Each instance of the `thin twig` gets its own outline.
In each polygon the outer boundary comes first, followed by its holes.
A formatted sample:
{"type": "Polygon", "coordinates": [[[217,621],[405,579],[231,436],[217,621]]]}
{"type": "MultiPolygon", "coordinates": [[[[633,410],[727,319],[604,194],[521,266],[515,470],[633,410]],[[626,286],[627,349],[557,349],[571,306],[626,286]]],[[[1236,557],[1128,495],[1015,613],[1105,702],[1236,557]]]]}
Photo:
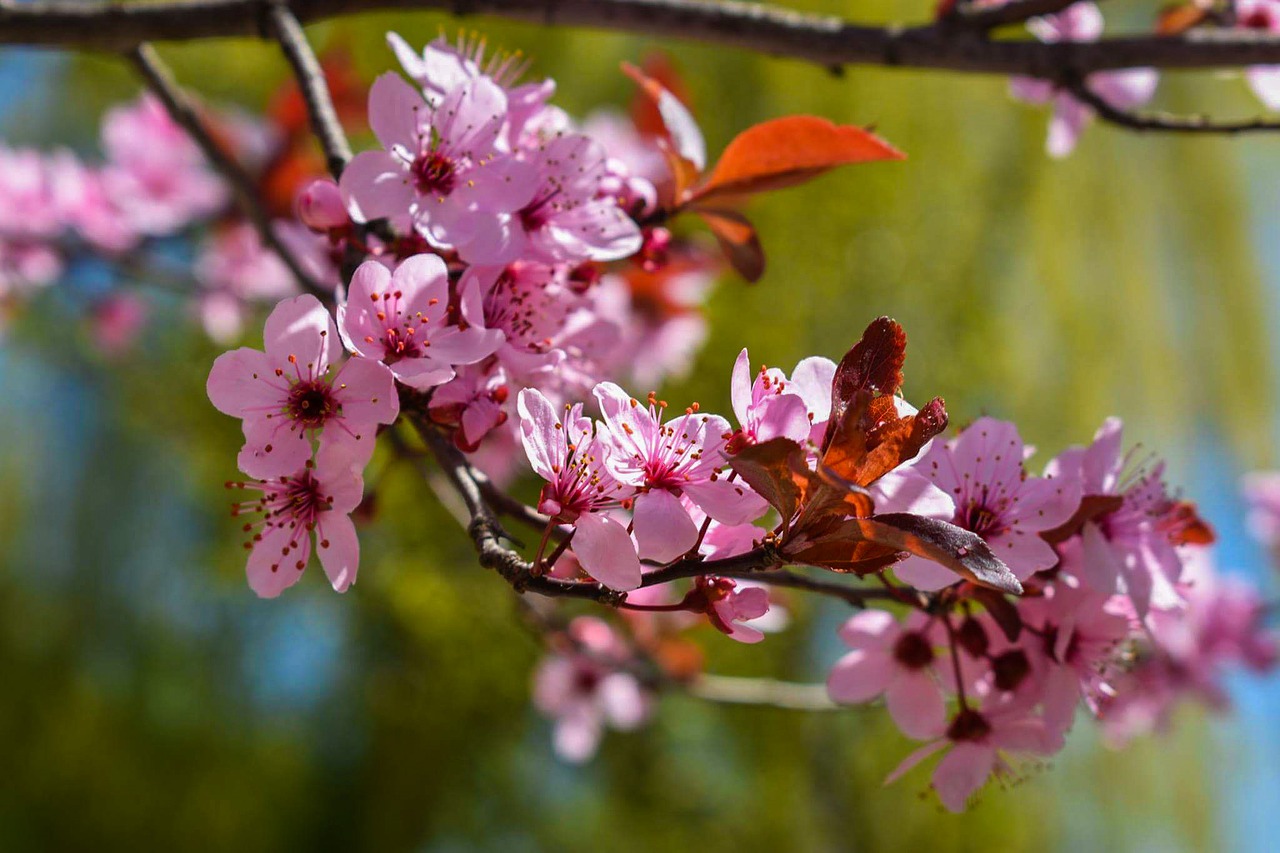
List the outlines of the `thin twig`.
{"type": "Polygon", "coordinates": [[[255,227],[264,245],[277,254],[304,289],[328,303],[332,303],[333,293],[312,280],[293,253],[279,238],[266,211],[262,206],[253,179],[216,139],[190,99],[177,83],[171,72],[149,44],[141,44],[126,54],[175,122],[185,130],[198,145],[214,169],[228,182],[241,209],[255,227]]]}
{"type": "MultiPolygon", "coordinates": [[[[1227,68],[1280,64],[1280,37],[1248,30],[1195,30],[1176,36],[1147,35],[1109,38],[1087,43],[993,40],[948,21],[909,27],[852,23],[837,17],[802,13],[778,6],[722,0],[305,0],[288,3],[301,23],[387,9],[438,9],[461,15],[488,14],[545,25],[578,26],[697,41],[799,59],[827,68],[860,64],[1027,76],[1055,80],[1106,70],[1147,67],[1192,69],[1227,68]]],[[[0,43],[124,51],[146,41],[183,40],[232,36],[263,37],[263,0],[171,0],[153,3],[87,4],[73,0],[37,0],[0,5],[0,43]]]]}
{"type": "Polygon", "coordinates": [[[1067,89],[1076,98],[1090,107],[1102,121],[1142,133],[1150,131],[1195,134],[1230,135],[1254,132],[1271,132],[1280,131],[1280,119],[1255,118],[1236,121],[1217,121],[1204,116],[1181,116],[1163,112],[1135,113],[1119,109],[1088,88],[1087,82],[1077,81],[1067,85],[1067,89]]]}
{"type": "Polygon", "coordinates": [[[837,710],[841,707],[829,698],[825,685],[787,682],[761,678],[746,678],[704,674],[687,685],[687,690],[692,696],[711,701],[735,704],[766,705],[793,710],[837,710]]]}
{"type": "Polygon", "coordinates": [[[282,50],[294,73],[306,104],[312,130],[325,153],[328,170],[336,181],[352,157],[352,151],[337,115],[322,67],[310,46],[300,23],[288,4],[279,0],[270,3],[269,14],[272,26],[282,50]]]}

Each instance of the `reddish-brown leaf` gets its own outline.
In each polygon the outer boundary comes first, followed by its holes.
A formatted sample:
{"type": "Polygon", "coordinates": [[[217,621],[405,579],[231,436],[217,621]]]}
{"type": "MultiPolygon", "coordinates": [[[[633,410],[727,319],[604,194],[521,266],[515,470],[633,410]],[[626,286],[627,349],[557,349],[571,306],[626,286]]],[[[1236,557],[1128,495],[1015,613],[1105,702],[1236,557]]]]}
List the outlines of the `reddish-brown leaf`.
{"type": "Polygon", "coordinates": [[[707,180],[693,192],[693,200],[758,192],[792,186],[806,181],[834,167],[870,161],[903,159],[904,155],[872,133],[859,127],[837,125],[827,119],[815,116],[797,115],[767,121],[747,129],[729,143],[707,180]]]}
{"type": "Polygon", "coordinates": [[[1086,522],[1108,515],[1121,507],[1123,499],[1116,495],[1085,495],[1079,507],[1070,519],[1058,527],[1051,530],[1041,532],[1040,536],[1051,545],[1062,542],[1078,533],[1086,522]]]}
{"type": "MultiPolygon", "coordinates": [[[[940,397],[934,399],[915,415],[897,419],[877,426],[868,434],[867,445],[869,449],[850,478],[862,486],[870,485],[888,472],[915,457],[926,443],[946,428],[948,420],[944,401],[940,397]]],[[[877,398],[876,403],[886,399],[892,403],[894,398],[877,398]]]]}
{"type": "MultiPolygon", "coordinates": [[[[654,82],[670,93],[688,109],[691,105],[689,90],[668,54],[660,51],[653,51],[644,58],[639,72],[643,78],[654,82]]],[[[646,84],[642,83],[630,105],[630,115],[634,126],[640,134],[653,137],[665,136],[667,131],[663,117],[654,100],[645,89],[646,84]]]]}
{"type": "Polygon", "coordinates": [[[780,437],[759,444],[747,446],[729,458],[729,464],[747,484],[779,512],[784,522],[789,522],[795,515],[802,495],[804,479],[797,479],[796,471],[805,469],[805,454],[800,445],[791,439],[780,437]]]}
{"type": "Polygon", "coordinates": [[[1194,503],[1189,501],[1178,501],[1174,505],[1164,524],[1168,527],[1170,542],[1175,545],[1210,545],[1217,539],[1213,528],[1200,516],[1194,503]]]}
{"type": "Polygon", "coordinates": [[[903,382],[902,369],[905,362],[906,335],[900,324],[888,317],[880,317],[869,324],[859,341],[845,354],[837,368],[833,381],[831,416],[823,445],[825,462],[835,467],[825,456],[838,441],[852,444],[840,451],[860,462],[865,450],[867,425],[863,417],[875,397],[895,395],[903,382]],[[856,418],[849,415],[852,408],[856,418]]]}
{"type": "Polygon", "coordinates": [[[857,529],[858,535],[867,540],[932,560],[973,583],[1009,593],[1020,594],[1023,590],[1018,580],[981,537],[955,525],[934,519],[903,513],[877,515],[868,519],[850,519],[847,523],[857,529]]]}
{"type": "MultiPolygon", "coordinates": [[[[660,82],[629,63],[622,63],[622,70],[637,83],[642,93],[651,101],[659,116],[664,132],[662,136],[674,154],[691,165],[696,173],[700,174],[706,167],[705,143],[696,121],[682,102],[660,82]]],[[[682,199],[685,194],[683,187],[676,199],[682,199]]]]}
{"type": "Polygon", "coordinates": [[[696,213],[701,216],[715,236],[727,260],[740,275],[749,282],[756,282],[763,274],[765,266],[765,256],[754,227],[743,215],[734,210],[699,208],[695,208],[696,213]]]}

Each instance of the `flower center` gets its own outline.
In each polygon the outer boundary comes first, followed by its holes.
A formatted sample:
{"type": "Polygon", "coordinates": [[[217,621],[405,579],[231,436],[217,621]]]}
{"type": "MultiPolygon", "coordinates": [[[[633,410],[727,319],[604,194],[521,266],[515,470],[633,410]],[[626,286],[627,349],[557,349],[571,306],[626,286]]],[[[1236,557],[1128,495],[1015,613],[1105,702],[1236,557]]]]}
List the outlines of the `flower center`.
{"type": "Polygon", "coordinates": [[[286,410],[289,417],[307,428],[316,429],[324,426],[325,422],[336,414],[340,407],[332,392],[331,386],[326,382],[319,380],[305,380],[295,383],[290,390],[286,405],[286,410]]]}
{"type": "Polygon", "coordinates": [[[932,646],[924,636],[916,632],[904,633],[896,642],[893,651],[894,657],[905,669],[921,669],[929,665],[934,660],[934,654],[932,646]]]}
{"type": "Polygon", "coordinates": [[[969,709],[961,709],[948,728],[946,735],[951,741],[979,741],[991,732],[991,727],[980,712],[969,709]]]}
{"type": "Polygon", "coordinates": [[[439,150],[432,150],[419,155],[410,166],[418,192],[425,195],[446,196],[452,192],[456,184],[456,172],[454,162],[439,150]]]}
{"type": "Polygon", "coordinates": [[[955,524],[980,535],[984,533],[991,532],[998,526],[998,515],[995,511],[980,503],[976,501],[970,503],[961,511],[957,513],[955,524]]]}

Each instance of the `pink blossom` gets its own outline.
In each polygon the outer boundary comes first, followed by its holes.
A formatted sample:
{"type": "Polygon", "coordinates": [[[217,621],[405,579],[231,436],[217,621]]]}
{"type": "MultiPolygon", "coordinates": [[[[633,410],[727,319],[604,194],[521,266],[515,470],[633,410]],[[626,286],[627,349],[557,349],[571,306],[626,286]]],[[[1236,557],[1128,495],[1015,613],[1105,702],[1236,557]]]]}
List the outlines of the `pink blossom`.
{"type": "Polygon", "coordinates": [[[135,294],[127,292],[112,293],[95,303],[91,311],[91,331],[94,342],[100,351],[109,356],[118,356],[124,354],[134,345],[145,326],[148,314],[148,304],[135,294]]]}
{"type": "Polygon", "coordinates": [[[639,252],[642,241],[639,227],[612,198],[600,197],[601,183],[605,175],[606,157],[603,147],[582,134],[565,134],[554,138],[530,156],[537,168],[533,197],[515,213],[513,255],[548,263],[619,260],[639,252]]]}
{"type": "Polygon", "coordinates": [[[451,304],[448,271],[442,259],[435,255],[423,254],[406,259],[393,273],[376,261],[364,261],[353,275],[348,296],[338,307],[338,319],[342,337],[348,348],[359,355],[386,363],[400,383],[422,391],[445,383],[455,376],[455,366],[475,363],[494,353],[504,338],[501,331],[483,328],[480,295],[476,286],[463,287],[457,308],[451,304]]]}
{"type": "Polygon", "coordinates": [[[322,566],[335,592],[345,592],[356,580],[359,558],[359,542],[350,514],[362,500],[363,482],[357,466],[341,452],[331,450],[320,452],[314,463],[309,459],[293,473],[259,482],[227,484],[232,487],[262,492],[262,497],[235,505],[232,515],[247,516],[260,514],[261,518],[246,522],[243,529],[252,536],[245,546],[251,550],[246,571],[250,587],[262,598],[273,598],[298,581],[311,556],[313,535],[322,566]]]}
{"type": "Polygon", "coordinates": [[[1105,422],[1088,448],[1072,448],[1061,454],[1050,467],[1068,478],[1079,476],[1084,496],[1105,496],[1122,498],[1119,508],[1084,523],[1081,534],[1084,555],[1077,567],[1077,578],[1100,593],[1122,592],[1131,599],[1138,617],[1145,617],[1149,607],[1176,608],[1182,602],[1176,586],[1182,574],[1183,562],[1175,546],[1188,520],[1178,504],[1170,498],[1163,477],[1164,463],[1126,474],[1127,457],[1122,451],[1122,423],[1113,417],[1105,422]]]}
{"type": "Polygon", "coordinates": [[[238,338],[252,302],[278,300],[297,292],[297,284],[289,270],[277,254],[263,245],[256,229],[248,222],[238,222],[219,229],[200,247],[195,266],[195,276],[203,289],[197,307],[206,332],[214,341],[225,344],[238,338]]]}
{"type": "Polygon", "coordinates": [[[455,249],[467,263],[501,265],[513,260],[519,250],[511,214],[528,204],[536,188],[531,167],[502,151],[500,136],[507,118],[507,99],[502,89],[486,77],[474,78],[450,90],[437,106],[430,105],[400,77],[389,72],[377,78],[369,94],[370,125],[386,150],[362,152],[345,169],[339,184],[353,216],[359,223],[385,217],[399,223],[407,218],[432,245],[442,250],[455,249]]]}
{"type": "Polygon", "coordinates": [[[228,203],[230,197],[225,183],[208,166],[199,148],[186,132],[171,119],[162,104],[153,95],[145,94],[134,104],[114,108],[105,115],[102,126],[102,146],[108,160],[101,173],[106,192],[131,230],[148,235],[163,235],[175,232],[193,220],[215,213],[228,203]]]}
{"type": "Polygon", "coordinates": [[[427,44],[419,55],[398,34],[389,32],[387,40],[406,74],[420,86],[428,103],[436,106],[454,89],[482,76],[503,88],[509,104],[508,121],[504,136],[513,150],[526,131],[526,126],[541,114],[555,91],[555,82],[550,80],[517,85],[528,63],[520,55],[497,52],[485,58],[485,41],[460,39],[452,45],[442,36],[427,44]]]}
{"type": "Polygon", "coordinates": [[[328,178],[314,180],[301,189],[297,197],[297,216],[307,227],[321,232],[346,226],[349,220],[345,204],[337,184],[328,178]]]}
{"type": "Polygon", "coordinates": [[[761,586],[744,586],[732,579],[701,576],[695,580],[695,594],[701,598],[705,611],[714,627],[734,640],[748,644],[753,644],[765,639],[762,629],[747,623],[764,617],[770,610],[769,593],[761,586]]]}
{"type": "Polygon", "coordinates": [[[744,347],[735,363],[732,374],[731,395],[734,412],[741,427],[734,442],[748,444],[767,441],[773,438],[784,437],[803,443],[811,437],[816,421],[824,423],[830,417],[831,385],[835,369],[835,364],[824,358],[805,359],[796,367],[794,383],[781,370],[762,367],[752,381],[748,351],[744,347]]]}
{"type": "MultiPolygon", "coordinates": [[[[1079,479],[1069,476],[1028,477],[1024,467],[1024,445],[1014,424],[985,417],[974,422],[948,443],[935,443],[913,467],[951,497],[955,506],[952,522],[983,537],[1020,581],[1057,564],[1058,558],[1052,547],[1038,535],[1061,525],[1070,519],[1080,502],[1079,479]]],[[[955,582],[957,576],[937,564],[919,557],[910,557],[893,567],[899,578],[923,590],[937,589],[955,582]]]]}
{"type": "MultiPolygon", "coordinates": [[[[1081,132],[1094,117],[1093,109],[1067,91],[1043,79],[1015,77],[1010,80],[1013,97],[1035,104],[1053,103],[1053,112],[1049,127],[1047,150],[1051,157],[1061,158],[1071,153],[1081,132]]],[[[1076,2],[1057,14],[1035,18],[1028,22],[1028,29],[1040,40],[1047,43],[1096,41],[1102,35],[1103,19],[1098,7],[1093,2],[1076,2]]],[[[1094,94],[1118,110],[1130,110],[1150,101],[1158,82],[1158,74],[1154,69],[1140,68],[1121,71],[1096,73],[1085,78],[1084,85],[1094,94]]]]}
{"type": "MultiPolygon", "coordinates": [[[[1280,34],[1280,0],[1237,0],[1234,6],[1236,26],[1242,29],[1273,35],[1280,34]]],[[[1280,110],[1280,66],[1254,66],[1247,69],[1245,73],[1246,80],[1260,101],[1270,110],[1280,110]]]]}
{"type": "Polygon", "coordinates": [[[640,490],[634,506],[634,529],[641,557],[668,562],[691,550],[698,540],[698,528],[679,498],[684,495],[711,517],[726,524],[742,524],[754,520],[764,513],[766,503],[747,488],[723,473],[725,445],[731,433],[727,420],[719,416],[703,414],[693,408],[669,422],[663,423],[663,407],[651,394],[648,406],[643,406],[614,383],[599,383],[593,390],[616,450],[606,462],[617,481],[640,490]]]}
{"type": "Polygon", "coordinates": [[[305,295],[282,301],[268,317],[264,331],[265,352],[243,347],[219,356],[210,372],[206,390],[216,409],[242,419],[246,441],[237,461],[242,471],[253,477],[276,477],[297,472],[312,455],[311,437],[319,433],[320,449],[342,450],[354,465],[362,467],[372,455],[378,424],[391,424],[400,412],[392,373],[381,363],[367,358],[351,358],[333,374],[333,369],[342,350],[332,318],[315,296],[305,295]]]}
{"type": "Polygon", "coordinates": [[[851,704],[864,703],[884,694],[889,712],[896,725],[908,736],[918,739],[937,737],[943,730],[947,719],[942,691],[934,674],[935,643],[925,628],[928,619],[920,613],[911,613],[904,628],[890,613],[880,610],[866,610],[852,616],[840,630],[841,639],[853,650],[838,661],[828,678],[827,687],[830,696],[835,702],[851,704]]]}
{"type": "Polygon", "coordinates": [[[591,420],[583,417],[581,404],[570,407],[563,422],[548,399],[536,389],[526,388],[520,392],[517,402],[524,449],[534,470],[547,481],[541,493],[538,509],[554,519],[574,525],[573,551],[584,570],[604,585],[623,591],[639,588],[641,581],[641,565],[627,528],[608,514],[632,494],[633,490],[613,479],[607,466],[615,448],[595,435],[591,420]]]}
{"type": "Polygon", "coordinates": [[[555,720],[554,745],[557,756],[571,763],[582,763],[594,754],[606,725],[619,730],[631,730],[642,724],[651,712],[651,701],[636,677],[622,668],[632,656],[626,646],[607,623],[592,617],[577,617],[567,630],[573,648],[545,659],[534,672],[534,705],[544,714],[555,720]]]}
{"type": "Polygon", "coordinates": [[[1015,703],[994,703],[979,710],[961,708],[947,727],[945,735],[930,742],[908,756],[888,778],[885,784],[891,784],[930,755],[944,749],[949,749],[932,773],[932,785],[944,806],[951,812],[962,812],[973,794],[982,787],[993,773],[998,776],[1012,773],[1009,757],[1019,754],[1046,756],[1061,750],[1062,740],[1046,729],[1043,721],[1015,703]]]}
{"type": "Polygon", "coordinates": [[[505,408],[510,393],[507,377],[500,368],[494,371],[486,371],[475,364],[458,370],[457,377],[433,391],[429,404],[429,411],[434,422],[456,426],[455,443],[465,452],[474,452],[484,438],[507,421],[508,413],[505,408]]]}
{"type": "Polygon", "coordinates": [[[1280,472],[1271,471],[1246,473],[1241,482],[1241,488],[1245,499],[1249,506],[1248,519],[1249,530],[1256,539],[1275,553],[1280,547],[1280,472]]]}
{"type": "Polygon", "coordinates": [[[502,331],[505,340],[496,352],[497,359],[515,380],[524,384],[546,387],[565,360],[564,338],[569,329],[569,316],[583,301],[566,283],[562,269],[532,262],[520,261],[504,267],[471,267],[463,274],[462,288],[475,287],[483,293],[483,315],[487,326],[502,331]]]}

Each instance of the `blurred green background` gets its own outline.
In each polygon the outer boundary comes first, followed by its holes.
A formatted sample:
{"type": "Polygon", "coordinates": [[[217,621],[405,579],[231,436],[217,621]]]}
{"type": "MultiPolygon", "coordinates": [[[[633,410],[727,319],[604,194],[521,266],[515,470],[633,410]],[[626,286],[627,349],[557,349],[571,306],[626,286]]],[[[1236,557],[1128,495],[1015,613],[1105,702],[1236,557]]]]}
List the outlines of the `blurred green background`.
{"type": "MultiPolygon", "coordinates": [[[[595,762],[575,769],[554,760],[547,725],[528,706],[529,674],[540,653],[501,581],[476,567],[465,536],[410,472],[375,459],[376,515],[362,529],[362,579],[350,595],[335,597],[316,570],[277,602],[256,601],[244,584],[241,539],[226,509],[240,431],[206,403],[203,381],[217,349],[179,316],[151,328],[140,355],[120,364],[93,353],[62,295],[41,296],[0,347],[0,850],[656,850],[1263,850],[1279,825],[1275,689],[1239,683],[1240,716],[1218,721],[1187,709],[1174,732],[1112,753],[1081,719],[1065,754],[1007,791],[993,785],[966,816],[945,815],[917,771],[890,789],[880,782],[911,747],[879,709],[819,714],[715,706],[667,696],[651,726],[633,735],[609,734],[595,762]]],[[[856,68],[840,78],[814,67],[699,46],[470,20],[492,43],[531,54],[534,73],[559,80],[557,102],[579,116],[604,105],[624,109],[633,87],[615,68],[661,45],[677,59],[713,153],[753,121],[803,111],[875,127],[910,159],[844,170],[752,205],[771,265],[756,287],[726,279],[708,305],[712,333],[690,376],[663,389],[665,397],[727,410],[729,367],[744,344],[755,361],[788,367],[809,353],[838,358],[873,316],[893,314],[909,331],[907,398],[946,397],[955,423],[986,414],[1015,419],[1044,456],[1089,437],[1104,416],[1119,413],[1223,531],[1228,562],[1265,580],[1260,555],[1242,539],[1233,482],[1241,471],[1272,464],[1279,250],[1276,140],[1175,139],[1091,127],[1074,157],[1058,164],[1044,156],[1045,113],[1011,102],[1004,79],[856,68]]],[[[92,152],[101,110],[139,90],[120,61],[11,51],[0,55],[4,137],[15,144],[65,144],[92,152]]],[[[808,624],[748,649],[708,632],[701,634],[713,671],[819,680],[840,651],[832,636],[843,610],[796,601],[808,624]]],[[[271,44],[221,42],[163,50],[181,78],[210,100],[259,110],[286,72],[271,44]]],[[[381,37],[393,28],[417,45],[458,23],[432,14],[373,15],[310,28],[315,45],[346,44],[367,78],[395,64],[381,37]]],[[[1256,112],[1242,82],[1176,74],[1162,81],[1160,103],[1171,108],[1256,112]]],[[[904,4],[827,0],[802,5],[871,21],[926,15],[904,4]]]]}

